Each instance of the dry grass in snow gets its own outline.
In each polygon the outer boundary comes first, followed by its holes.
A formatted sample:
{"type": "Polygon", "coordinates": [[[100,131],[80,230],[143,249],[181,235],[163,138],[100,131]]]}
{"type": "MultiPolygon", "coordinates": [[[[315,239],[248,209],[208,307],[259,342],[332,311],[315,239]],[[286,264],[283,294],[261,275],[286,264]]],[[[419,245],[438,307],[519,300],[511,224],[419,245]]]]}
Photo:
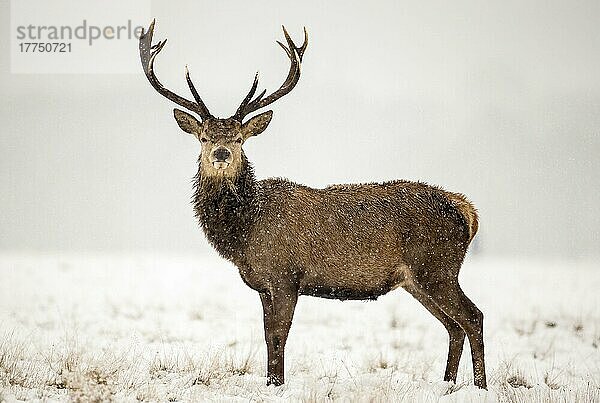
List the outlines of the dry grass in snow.
{"type": "Polygon", "coordinates": [[[278,388],[265,386],[265,358],[259,297],[243,284],[235,268],[220,259],[199,257],[29,256],[3,255],[0,264],[0,401],[44,399],[83,401],[193,401],[206,400],[325,401],[330,400],[430,402],[496,401],[519,402],[600,402],[600,264],[574,261],[554,262],[474,259],[465,263],[461,276],[463,287],[486,315],[485,331],[489,392],[473,388],[468,346],[463,356],[456,386],[442,381],[447,349],[447,335],[443,327],[402,289],[372,302],[343,302],[301,297],[286,350],[286,384],[278,388]]]}

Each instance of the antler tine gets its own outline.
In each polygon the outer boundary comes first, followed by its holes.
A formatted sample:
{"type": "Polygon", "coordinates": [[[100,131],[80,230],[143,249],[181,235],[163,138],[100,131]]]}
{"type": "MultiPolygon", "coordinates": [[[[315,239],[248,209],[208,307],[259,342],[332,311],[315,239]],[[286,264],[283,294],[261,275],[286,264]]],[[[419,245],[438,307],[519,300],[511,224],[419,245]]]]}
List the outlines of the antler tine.
{"type": "Polygon", "coordinates": [[[208,117],[212,117],[208,109],[199,95],[190,77],[188,67],[186,64],[185,68],[185,72],[186,80],[188,84],[190,90],[199,107],[202,110],[201,117],[202,115],[204,120],[206,115],[207,119],[208,117]]]}
{"type": "Polygon", "coordinates": [[[233,117],[237,119],[237,120],[241,120],[244,116],[242,114],[247,105],[252,99],[255,93],[258,86],[259,78],[259,73],[257,72],[254,79],[252,86],[250,90],[236,111],[236,112],[233,117]]]}
{"type": "Polygon", "coordinates": [[[253,101],[253,102],[257,102],[261,100],[266,93],[266,89],[264,89],[253,101]]]}
{"type": "MultiPolygon", "coordinates": [[[[283,49],[290,60],[290,69],[285,80],[279,89],[264,98],[265,90],[258,95],[255,99],[250,101],[251,96],[245,98],[233,117],[241,122],[245,116],[272,103],[290,92],[296,85],[300,77],[300,66],[302,58],[308,44],[308,34],[304,27],[304,41],[302,47],[297,47],[292,40],[284,26],[282,26],[283,32],[288,46],[285,46],[281,41],[276,41],[283,49]]],[[[256,89],[257,81],[257,76],[249,94],[253,95],[256,89]]]]}
{"type": "Polygon", "coordinates": [[[289,58],[292,58],[293,56],[290,49],[283,44],[282,42],[278,41],[276,41],[284,51],[285,51],[289,58]]]}
{"type": "Polygon", "coordinates": [[[297,48],[297,50],[300,61],[302,61],[302,58],[305,51],[308,45],[308,34],[306,28],[307,27],[303,27],[304,37],[303,45],[299,48],[297,48]]]}
{"type": "Polygon", "coordinates": [[[156,44],[152,46],[152,41],[154,32],[155,20],[153,19],[146,33],[143,29],[139,39],[139,44],[140,58],[144,72],[148,80],[155,90],[168,99],[189,110],[198,114],[204,120],[214,117],[210,113],[205,105],[200,98],[192,83],[186,68],[186,78],[191,91],[197,102],[193,102],[174,93],[164,87],[157,78],[154,72],[154,60],[166,44],[167,40],[160,41],[156,44]]]}
{"type": "MultiPolygon", "coordinates": [[[[282,26],[283,32],[289,47],[289,49],[294,49],[298,55],[300,61],[301,61],[304,53],[308,45],[308,34],[305,26],[303,29],[304,35],[304,39],[303,43],[301,47],[297,47],[291,38],[284,26],[282,26]]],[[[282,43],[278,41],[278,43],[284,48],[289,57],[289,51],[282,43]]]]}

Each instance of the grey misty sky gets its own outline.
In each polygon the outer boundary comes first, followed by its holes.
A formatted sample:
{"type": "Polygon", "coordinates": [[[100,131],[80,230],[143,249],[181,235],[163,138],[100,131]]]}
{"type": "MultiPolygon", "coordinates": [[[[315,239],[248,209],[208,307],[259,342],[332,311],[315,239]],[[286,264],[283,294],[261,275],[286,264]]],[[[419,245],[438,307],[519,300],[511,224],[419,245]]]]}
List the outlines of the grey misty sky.
{"type": "MultiPolygon", "coordinates": [[[[281,39],[281,23],[299,43],[303,25],[309,30],[310,44],[304,59],[302,79],[292,93],[272,106],[275,115],[268,130],[244,146],[259,178],[282,176],[311,186],[401,178],[425,181],[467,194],[481,211],[481,225],[477,248],[481,253],[578,256],[596,254],[600,251],[599,184],[600,122],[600,3],[596,1],[566,2],[514,1],[490,3],[474,1],[412,3],[391,1],[372,3],[354,1],[250,2],[153,1],[151,11],[157,19],[156,39],[170,38],[156,62],[157,74],[168,88],[188,97],[183,71],[185,63],[211,112],[222,117],[231,115],[249,88],[255,70],[261,70],[261,88],[276,89],[288,73],[287,59],[274,40],[281,39]]],[[[189,201],[199,143],[179,130],[172,117],[173,104],[152,91],[140,68],[137,74],[10,75],[8,28],[3,29],[0,44],[1,123],[0,195],[0,250],[63,251],[126,251],[203,252],[209,249],[194,220],[189,201]]],[[[1,2],[0,20],[5,28],[10,26],[9,3],[1,2]]],[[[137,63],[137,44],[131,41],[131,57],[137,63]]],[[[112,63],[109,57],[94,63],[112,63]]]]}

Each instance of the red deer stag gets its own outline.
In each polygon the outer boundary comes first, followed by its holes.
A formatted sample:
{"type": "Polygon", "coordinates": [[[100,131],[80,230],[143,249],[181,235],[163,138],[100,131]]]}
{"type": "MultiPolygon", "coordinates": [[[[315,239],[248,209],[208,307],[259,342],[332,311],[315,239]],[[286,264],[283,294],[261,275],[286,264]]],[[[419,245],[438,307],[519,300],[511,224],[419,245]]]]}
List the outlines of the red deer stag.
{"type": "Polygon", "coordinates": [[[193,84],[186,66],[186,80],[195,102],[167,90],[158,80],[154,71],[155,58],[164,47],[166,40],[153,44],[154,20],[139,41],[141,62],[147,79],[161,95],[199,116],[200,120],[188,113],[174,108],[175,120],[183,131],[195,136],[201,143],[193,200],[195,214],[208,240],[220,255],[236,265],[244,282],[259,293],[264,313],[264,327],[267,350],[267,384],[284,384],[284,349],[299,295],[346,300],[373,300],[399,287],[404,288],[441,322],[449,334],[449,350],[444,380],[455,382],[466,334],[471,346],[475,385],[486,388],[483,334],[483,314],[464,293],[459,285],[458,274],[468,247],[478,228],[478,218],[475,207],[461,194],[450,192],[424,183],[399,180],[380,183],[338,185],[316,190],[284,179],[256,180],[251,165],[242,148],[245,141],[265,131],[272,117],[271,109],[245,120],[246,116],[267,106],[290,92],[299,80],[301,62],[308,43],[306,29],[302,46],[297,47],[283,27],[286,44],[279,42],[290,61],[290,70],[281,87],[269,95],[264,90],[255,96],[258,84],[258,75],[234,115],[228,118],[217,118],[210,113],[193,84]]]}

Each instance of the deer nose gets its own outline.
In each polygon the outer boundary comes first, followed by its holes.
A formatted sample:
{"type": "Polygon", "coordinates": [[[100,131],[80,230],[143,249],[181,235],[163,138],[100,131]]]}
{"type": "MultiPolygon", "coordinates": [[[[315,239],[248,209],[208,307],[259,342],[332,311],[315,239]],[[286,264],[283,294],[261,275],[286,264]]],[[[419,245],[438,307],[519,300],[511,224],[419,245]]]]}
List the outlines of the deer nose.
{"type": "Polygon", "coordinates": [[[218,161],[225,161],[231,157],[231,152],[227,149],[223,147],[218,147],[213,153],[214,158],[218,161]]]}

